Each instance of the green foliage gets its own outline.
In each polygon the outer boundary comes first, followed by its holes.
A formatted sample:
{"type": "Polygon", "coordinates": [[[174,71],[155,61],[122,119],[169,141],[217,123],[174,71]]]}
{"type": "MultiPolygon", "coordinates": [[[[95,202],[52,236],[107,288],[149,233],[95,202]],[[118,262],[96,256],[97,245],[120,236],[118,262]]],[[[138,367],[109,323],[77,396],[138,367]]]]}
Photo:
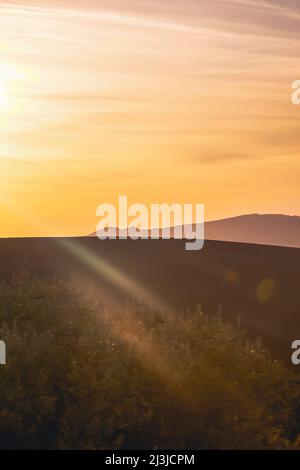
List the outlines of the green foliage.
{"type": "Polygon", "coordinates": [[[0,367],[0,448],[114,449],[161,448],[235,449],[294,448],[298,432],[297,415],[299,404],[299,393],[293,373],[271,358],[260,342],[250,342],[241,328],[225,321],[220,314],[209,316],[204,315],[200,307],[195,311],[178,314],[167,312],[159,314],[129,303],[119,308],[99,303],[93,298],[58,280],[33,278],[24,275],[10,283],[0,285],[0,337],[7,343],[7,365],[0,367]]]}

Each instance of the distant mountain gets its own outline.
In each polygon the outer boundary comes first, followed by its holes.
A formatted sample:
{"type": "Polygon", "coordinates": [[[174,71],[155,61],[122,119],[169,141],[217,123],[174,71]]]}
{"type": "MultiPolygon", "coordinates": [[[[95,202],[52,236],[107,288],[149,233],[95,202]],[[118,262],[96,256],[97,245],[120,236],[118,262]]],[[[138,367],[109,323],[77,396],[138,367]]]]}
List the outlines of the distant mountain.
{"type": "MultiPolygon", "coordinates": [[[[269,245],[292,247],[300,248],[300,216],[290,216],[278,214],[250,214],[213,221],[205,222],[205,240],[231,241],[236,242],[269,245]]],[[[120,237],[124,231],[117,229],[117,237],[120,237]]],[[[171,239],[174,235],[174,227],[170,227],[171,239]]],[[[163,237],[161,228],[159,231],[159,238],[163,237]]],[[[148,231],[141,231],[144,237],[148,231]]],[[[94,232],[91,236],[96,236],[94,232]]]]}
{"type": "Polygon", "coordinates": [[[291,216],[276,214],[253,214],[249,215],[244,215],[205,223],[205,239],[212,240],[233,241],[238,242],[280,246],[295,247],[300,248],[300,217],[296,216],[291,216]]]}

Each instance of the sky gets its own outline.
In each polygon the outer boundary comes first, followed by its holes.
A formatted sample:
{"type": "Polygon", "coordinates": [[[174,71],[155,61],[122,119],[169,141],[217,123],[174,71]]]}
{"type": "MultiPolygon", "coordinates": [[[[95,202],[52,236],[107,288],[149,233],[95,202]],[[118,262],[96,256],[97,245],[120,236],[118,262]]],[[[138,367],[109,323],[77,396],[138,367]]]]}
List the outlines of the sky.
{"type": "Polygon", "coordinates": [[[247,213],[280,213],[300,215],[300,107],[291,102],[291,83],[300,78],[300,5],[298,0],[128,0],[0,1],[0,236],[80,235],[94,231],[97,223],[96,208],[101,203],[116,203],[119,195],[126,195],[131,203],[204,203],[207,221],[247,213]]]}

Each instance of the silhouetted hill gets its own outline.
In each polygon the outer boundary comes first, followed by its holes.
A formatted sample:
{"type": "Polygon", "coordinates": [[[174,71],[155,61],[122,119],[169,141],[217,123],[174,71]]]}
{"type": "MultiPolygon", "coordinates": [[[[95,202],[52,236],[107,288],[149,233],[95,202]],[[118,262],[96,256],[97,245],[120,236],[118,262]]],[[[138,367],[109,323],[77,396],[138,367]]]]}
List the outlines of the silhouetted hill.
{"type": "Polygon", "coordinates": [[[205,238],[209,240],[235,241],[237,242],[294,247],[300,247],[300,217],[296,216],[277,215],[265,214],[262,215],[256,214],[246,215],[215,221],[209,222],[205,224],[205,238]]]}
{"type": "MultiPolygon", "coordinates": [[[[300,216],[291,216],[276,214],[250,214],[213,221],[205,222],[205,240],[228,241],[246,243],[292,247],[300,247],[300,216]]],[[[174,227],[171,227],[171,238],[174,238],[174,227]]],[[[123,232],[117,229],[117,238],[123,232]]],[[[162,231],[160,228],[158,237],[162,238],[162,231]]],[[[141,231],[142,236],[146,235],[148,231],[141,231]]],[[[91,236],[96,236],[94,232],[91,236]]]]}

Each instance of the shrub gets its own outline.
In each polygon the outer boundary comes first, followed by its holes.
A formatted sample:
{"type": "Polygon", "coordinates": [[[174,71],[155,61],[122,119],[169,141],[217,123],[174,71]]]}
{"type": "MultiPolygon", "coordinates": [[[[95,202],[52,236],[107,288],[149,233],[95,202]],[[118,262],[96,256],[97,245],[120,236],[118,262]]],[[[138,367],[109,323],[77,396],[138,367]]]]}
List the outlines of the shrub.
{"type": "Polygon", "coordinates": [[[11,283],[0,285],[0,337],[7,343],[7,365],[0,367],[0,448],[119,449],[157,448],[244,449],[294,448],[298,431],[297,416],[299,396],[294,374],[280,363],[272,359],[260,341],[251,342],[239,325],[226,322],[220,314],[207,317],[199,306],[194,312],[175,313],[165,312],[159,313],[128,303],[120,307],[102,304],[59,280],[34,278],[25,275],[11,283]]]}

